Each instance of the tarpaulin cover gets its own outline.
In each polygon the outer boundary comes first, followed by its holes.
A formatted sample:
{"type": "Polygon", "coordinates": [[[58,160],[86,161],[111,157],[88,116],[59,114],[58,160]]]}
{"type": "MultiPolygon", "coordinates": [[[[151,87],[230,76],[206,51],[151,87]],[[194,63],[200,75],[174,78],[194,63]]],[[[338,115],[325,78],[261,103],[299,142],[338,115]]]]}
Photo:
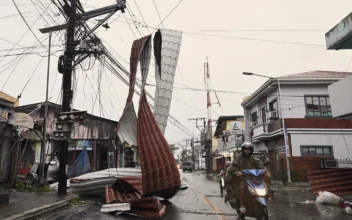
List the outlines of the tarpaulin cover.
{"type": "MultiPolygon", "coordinates": [[[[137,119],[133,103],[132,101],[135,88],[136,75],[137,71],[138,63],[139,62],[141,53],[146,54],[148,53],[144,52],[149,50],[143,48],[150,48],[151,40],[151,36],[146,36],[133,42],[130,59],[130,78],[129,93],[126,101],[126,105],[123,114],[120,119],[117,128],[117,134],[121,142],[127,142],[128,144],[136,146],[137,144],[137,129],[136,127],[137,123],[137,119]]],[[[141,64],[145,64],[142,70],[148,71],[148,67],[145,67],[147,63],[149,66],[149,61],[145,60],[141,60],[141,64]]],[[[150,54],[149,57],[150,59],[150,54]]]]}
{"type": "Polygon", "coordinates": [[[83,148],[82,152],[79,155],[74,163],[72,167],[73,167],[71,171],[71,177],[79,176],[83,174],[88,172],[90,170],[90,166],[88,153],[86,148],[83,148]]]}
{"type": "Polygon", "coordinates": [[[172,152],[168,144],[157,123],[153,113],[151,110],[146,98],[145,91],[142,94],[138,115],[137,130],[138,150],[140,157],[143,185],[143,197],[157,196],[166,199],[172,198],[177,192],[181,186],[180,179],[180,175],[172,152]]]}
{"type": "Polygon", "coordinates": [[[161,29],[155,34],[154,41],[155,70],[156,87],[155,91],[154,104],[154,114],[159,127],[164,135],[167,124],[171,102],[173,89],[174,79],[178,60],[182,37],[182,32],[171,30],[161,29]]]}

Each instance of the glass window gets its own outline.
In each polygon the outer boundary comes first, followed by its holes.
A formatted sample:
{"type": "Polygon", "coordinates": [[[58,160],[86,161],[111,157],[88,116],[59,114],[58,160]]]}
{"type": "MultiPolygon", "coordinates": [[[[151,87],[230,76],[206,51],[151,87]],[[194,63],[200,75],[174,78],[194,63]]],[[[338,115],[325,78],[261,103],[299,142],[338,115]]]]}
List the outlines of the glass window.
{"type": "Polygon", "coordinates": [[[258,122],[258,117],[257,112],[253,112],[255,113],[252,113],[251,118],[251,122],[257,124],[258,122]]]}
{"type": "Polygon", "coordinates": [[[269,102],[269,111],[278,111],[278,104],[276,99],[274,102],[273,100],[270,104],[269,102]]]}
{"type": "Polygon", "coordinates": [[[332,151],[332,147],[328,146],[303,146],[305,147],[301,147],[301,155],[304,156],[313,156],[318,155],[316,156],[323,155],[321,156],[333,155],[332,151]]]}
{"type": "Polygon", "coordinates": [[[332,115],[331,110],[330,101],[328,96],[306,96],[305,99],[306,100],[306,104],[307,116],[330,116],[332,115]]]}

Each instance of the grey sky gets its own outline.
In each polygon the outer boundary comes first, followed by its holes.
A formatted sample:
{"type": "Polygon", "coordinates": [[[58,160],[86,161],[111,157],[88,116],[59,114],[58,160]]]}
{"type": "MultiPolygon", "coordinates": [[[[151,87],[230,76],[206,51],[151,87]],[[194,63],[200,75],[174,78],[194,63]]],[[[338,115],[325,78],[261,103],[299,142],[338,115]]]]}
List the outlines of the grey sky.
{"type": "MultiPolygon", "coordinates": [[[[176,79],[176,88],[185,85],[195,88],[204,88],[204,61],[209,57],[212,86],[216,89],[236,91],[243,93],[251,93],[263,83],[265,79],[240,75],[245,71],[274,76],[317,70],[346,71],[352,55],[350,51],[327,51],[325,47],[325,33],[351,12],[350,1],[345,0],[335,1],[309,0],[283,1],[264,1],[260,0],[252,1],[222,0],[218,1],[202,0],[184,0],[164,22],[165,28],[184,31],[176,79]],[[315,29],[320,31],[258,31],[203,32],[199,30],[289,30],[315,29]],[[197,35],[191,33],[230,36],[233,38],[197,35]],[[293,44],[288,42],[296,43],[322,45],[316,46],[293,44]],[[278,41],[283,43],[267,42],[269,41],[278,41]],[[253,40],[243,40],[248,37],[253,40]]],[[[74,108],[91,111],[95,101],[94,114],[118,120],[122,112],[128,88],[107,70],[102,71],[101,100],[104,110],[99,109],[99,97],[94,94],[99,90],[98,86],[100,65],[97,60],[93,69],[83,74],[80,68],[77,72],[78,83],[74,108]]],[[[135,25],[128,26],[124,16],[131,22],[131,15],[127,12],[112,23],[119,13],[109,20],[111,29],[107,30],[100,28],[97,34],[121,56],[116,58],[129,70],[129,65],[120,58],[129,61],[130,50],[134,37],[131,30],[140,37],[135,25]]],[[[173,102],[171,106],[171,113],[192,131],[194,126],[187,118],[206,117],[206,93],[175,88],[173,102]]],[[[0,4],[0,23],[1,31],[0,38],[16,43],[28,28],[20,16],[6,17],[18,13],[11,0],[2,0],[0,4]]],[[[16,97],[19,94],[39,62],[42,58],[37,55],[28,55],[19,64],[2,91],[16,97]]],[[[44,58],[22,95],[20,105],[43,101],[45,97],[46,58],[44,58]]],[[[214,104],[212,115],[214,120],[219,115],[244,114],[240,104],[244,95],[218,93],[222,108],[214,104]]],[[[33,1],[41,14],[51,0],[16,0],[18,6],[29,25],[33,24],[40,15],[32,3],[33,1]]],[[[136,0],[137,3],[148,26],[156,27],[160,22],[152,0],[136,0]]],[[[52,56],[50,83],[50,92],[53,87],[51,102],[57,102],[61,84],[61,75],[57,73],[57,58],[52,56]]],[[[45,37],[37,30],[47,25],[46,21],[51,25],[64,21],[62,16],[53,17],[57,9],[53,5],[47,11],[54,19],[50,18],[47,13],[31,27],[38,38],[45,37]]],[[[162,19],[172,10],[179,0],[155,0],[162,19]]],[[[4,70],[3,65],[17,57],[12,55],[0,62],[0,90],[13,69],[4,70]]],[[[183,139],[185,135],[172,125],[168,126],[166,136],[170,143],[183,139]]],[[[115,0],[81,0],[82,4],[87,1],[86,10],[91,10],[90,6],[99,7],[113,4],[115,0]]],[[[37,39],[29,31],[18,44],[24,46],[31,46],[37,39]]],[[[139,23],[143,21],[133,0],[128,0],[128,7],[139,23]]],[[[4,56],[13,45],[0,39],[0,56],[4,56]]],[[[150,85],[154,82],[154,67],[150,66],[149,74],[150,85]]],[[[63,32],[61,38],[54,36],[54,45],[62,44],[63,32]]],[[[142,35],[149,33],[147,28],[138,28],[142,35]]],[[[20,53],[24,50],[13,50],[10,54],[20,53]]],[[[154,95],[153,86],[146,87],[154,95]]],[[[89,65],[88,59],[83,65],[86,69],[89,65]]],[[[54,52],[63,48],[53,47],[54,52]]],[[[35,51],[45,52],[44,48],[35,51]]],[[[214,94],[211,99],[216,102],[214,94]]],[[[56,52],[58,57],[62,53],[56,52]]],[[[44,41],[45,46],[49,43],[44,41]]]]}

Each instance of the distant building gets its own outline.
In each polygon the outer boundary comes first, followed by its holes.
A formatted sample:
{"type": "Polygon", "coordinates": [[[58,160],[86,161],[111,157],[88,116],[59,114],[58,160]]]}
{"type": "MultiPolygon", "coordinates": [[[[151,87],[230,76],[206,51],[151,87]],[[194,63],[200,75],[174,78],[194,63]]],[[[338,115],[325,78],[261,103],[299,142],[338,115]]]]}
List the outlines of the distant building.
{"type": "Polygon", "coordinates": [[[352,159],[352,123],[348,120],[338,120],[333,117],[333,112],[331,106],[331,100],[329,95],[328,86],[348,76],[352,75],[352,73],[324,71],[314,71],[283,76],[278,78],[281,86],[281,105],[279,99],[278,83],[277,79],[270,79],[259,88],[242,103],[245,114],[245,121],[250,127],[245,130],[245,136],[254,143],[256,151],[267,151],[271,160],[275,162],[277,167],[286,167],[285,160],[280,160],[286,157],[282,123],[282,116],[284,116],[288,139],[288,155],[291,161],[291,170],[295,173],[296,179],[306,180],[306,172],[315,169],[320,169],[320,159],[352,159]]]}

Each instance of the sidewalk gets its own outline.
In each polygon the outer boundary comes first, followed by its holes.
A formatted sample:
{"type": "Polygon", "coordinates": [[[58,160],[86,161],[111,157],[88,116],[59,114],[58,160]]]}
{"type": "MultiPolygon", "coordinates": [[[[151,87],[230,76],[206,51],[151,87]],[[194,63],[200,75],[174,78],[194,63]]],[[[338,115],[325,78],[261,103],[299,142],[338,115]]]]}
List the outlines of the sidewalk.
{"type": "Polygon", "coordinates": [[[65,196],[59,197],[56,192],[42,193],[34,193],[10,192],[10,205],[6,206],[0,208],[0,219],[5,219],[9,220],[16,219],[30,219],[45,215],[59,210],[69,205],[73,197],[73,195],[69,193],[65,196]]]}

